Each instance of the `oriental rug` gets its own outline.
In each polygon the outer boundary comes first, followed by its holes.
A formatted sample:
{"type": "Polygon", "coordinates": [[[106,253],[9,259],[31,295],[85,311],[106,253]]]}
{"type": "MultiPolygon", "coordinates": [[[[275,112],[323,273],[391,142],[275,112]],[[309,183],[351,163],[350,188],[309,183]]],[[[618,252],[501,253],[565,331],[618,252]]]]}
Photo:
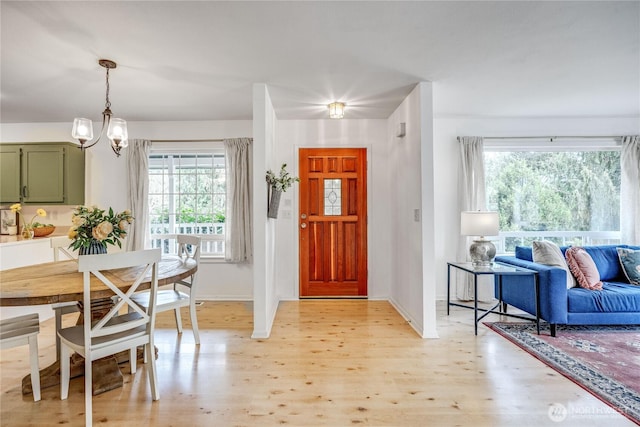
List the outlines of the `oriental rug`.
{"type": "Polygon", "coordinates": [[[588,391],[634,422],[640,424],[640,326],[581,326],[557,325],[557,337],[551,337],[548,331],[543,331],[538,336],[535,324],[528,323],[486,322],[487,326],[588,391]]]}

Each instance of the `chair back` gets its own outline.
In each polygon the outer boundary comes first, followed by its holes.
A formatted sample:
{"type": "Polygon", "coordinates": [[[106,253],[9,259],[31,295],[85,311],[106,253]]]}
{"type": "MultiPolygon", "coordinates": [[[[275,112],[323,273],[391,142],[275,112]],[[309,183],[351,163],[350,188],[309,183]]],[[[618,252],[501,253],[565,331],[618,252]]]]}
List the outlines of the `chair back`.
{"type": "MultiPolygon", "coordinates": [[[[178,249],[178,254],[184,261],[191,259],[195,261],[199,267],[201,245],[201,237],[190,235],[177,235],[178,249]]],[[[194,290],[196,283],[197,271],[187,279],[189,280],[181,280],[176,283],[190,288],[192,297],[195,298],[194,294],[194,290]]]]}
{"type": "Polygon", "coordinates": [[[83,293],[84,307],[91,307],[90,293],[92,288],[107,287],[120,298],[105,316],[93,324],[91,320],[91,310],[84,310],[85,348],[90,348],[93,338],[112,336],[110,340],[117,339],[116,334],[123,333],[142,326],[146,326],[146,332],[152,334],[155,321],[155,308],[158,283],[157,274],[157,265],[161,257],[160,249],[146,250],[108,254],[80,256],[78,259],[79,271],[83,273],[83,280],[84,284],[83,293]],[[143,281],[151,281],[150,296],[150,304],[146,311],[131,300],[131,296],[140,286],[143,281]],[[115,276],[109,274],[109,270],[125,268],[138,267],[133,274],[127,277],[130,286],[125,293],[118,288],[123,283],[112,283],[115,276]],[[127,308],[128,313],[124,315],[118,315],[122,308],[127,308]],[[99,280],[92,280],[92,276],[99,280]]]}
{"type": "Polygon", "coordinates": [[[60,236],[56,237],[51,237],[50,242],[51,248],[53,249],[54,261],[59,262],[62,254],[63,258],[61,259],[77,259],[79,254],[75,251],[69,248],[72,240],[65,236],[60,236]]]}
{"type": "Polygon", "coordinates": [[[201,243],[201,238],[197,236],[189,235],[177,235],[176,238],[179,246],[178,249],[178,255],[182,258],[192,259],[196,261],[197,264],[199,264],[200,257],[201,243]]]}

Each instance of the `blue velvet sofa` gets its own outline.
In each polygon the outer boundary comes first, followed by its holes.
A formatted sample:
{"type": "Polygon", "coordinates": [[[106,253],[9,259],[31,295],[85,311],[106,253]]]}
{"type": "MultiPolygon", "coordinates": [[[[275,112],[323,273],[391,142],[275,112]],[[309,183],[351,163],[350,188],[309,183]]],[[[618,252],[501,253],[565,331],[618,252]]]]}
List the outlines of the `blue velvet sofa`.
{"type": "MultiPolygon", "coordinates": [[[[567,289],[566,282],[566,271],[560,268],[534,263],[532,259],[532,247],[516,247],[515,256],[498,256],[495,260],[499,262],[538,271],[540,295],[540,318],[550,324],[551,335],[556,337],[556,325],[565,325],[640,324],[640,287],[629,283],[620,264],[616,248],[621,247],[635,249],[640,249],[640,247],[623,245],[604,245],[600,246],[586,246],[585,249],[593,259],[603,282],[603,289],[599,292],[578,287],[567,289]]],[[[502,302],[534,315],[536,312],[536,305],[533,278],[524,276],[504,276],[502,287],[502,302]]],[[[496,279],[496,296],[498,296],[498,283],[496,279]]],[[[568,247],[561,247],[563,255],[568,247]]]]}

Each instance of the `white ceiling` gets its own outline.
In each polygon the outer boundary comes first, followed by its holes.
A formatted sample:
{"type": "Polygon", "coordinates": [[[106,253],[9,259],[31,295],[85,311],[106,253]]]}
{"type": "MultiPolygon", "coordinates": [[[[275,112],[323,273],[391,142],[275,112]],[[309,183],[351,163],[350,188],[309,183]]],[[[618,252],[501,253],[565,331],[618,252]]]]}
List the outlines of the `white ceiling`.
{"type": "Polygon", "coordinates": [[[347,103],[346,118],[387,118],[419,81],[434,81],[434,108],[437,115],[502,116],[640,116],[640,2],[419,2],[306,2],[122,1],[110,2],[0,1],[1,22],[0,113],[2,122],[64,122],[80,115],[98,120],[104,107],[104,70],[96,63],[99,58],[113,59],[119,66],[110,74],[113,115],[130,120],[215,120],[252,119],[252,83],[266,83],[279,119],[327,118],[327,103],[338,99],[347,103]]]}

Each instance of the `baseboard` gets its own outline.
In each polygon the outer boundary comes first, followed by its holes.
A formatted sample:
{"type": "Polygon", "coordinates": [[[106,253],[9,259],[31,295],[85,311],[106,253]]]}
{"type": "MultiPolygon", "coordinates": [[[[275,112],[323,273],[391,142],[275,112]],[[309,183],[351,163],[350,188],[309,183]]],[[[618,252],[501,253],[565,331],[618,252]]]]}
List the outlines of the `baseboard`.
{"type": "Polygon", "coordinates": [[[245,301],[243,302],[249,301],[253,301],[253,298],[251,296],[241,295],[235,295],[237,296],[229,295],[216,295],[210,296],[198,296],[196,301],[245,301]]]}
{"type": "Polygon", "coordinates": [[[394,308],[417,333],[421,337],[423,337],[423,325],[419,322],[403,309],[402,309],[400,305],[391,298],[389,298],[388,301],[394,308]]]}

